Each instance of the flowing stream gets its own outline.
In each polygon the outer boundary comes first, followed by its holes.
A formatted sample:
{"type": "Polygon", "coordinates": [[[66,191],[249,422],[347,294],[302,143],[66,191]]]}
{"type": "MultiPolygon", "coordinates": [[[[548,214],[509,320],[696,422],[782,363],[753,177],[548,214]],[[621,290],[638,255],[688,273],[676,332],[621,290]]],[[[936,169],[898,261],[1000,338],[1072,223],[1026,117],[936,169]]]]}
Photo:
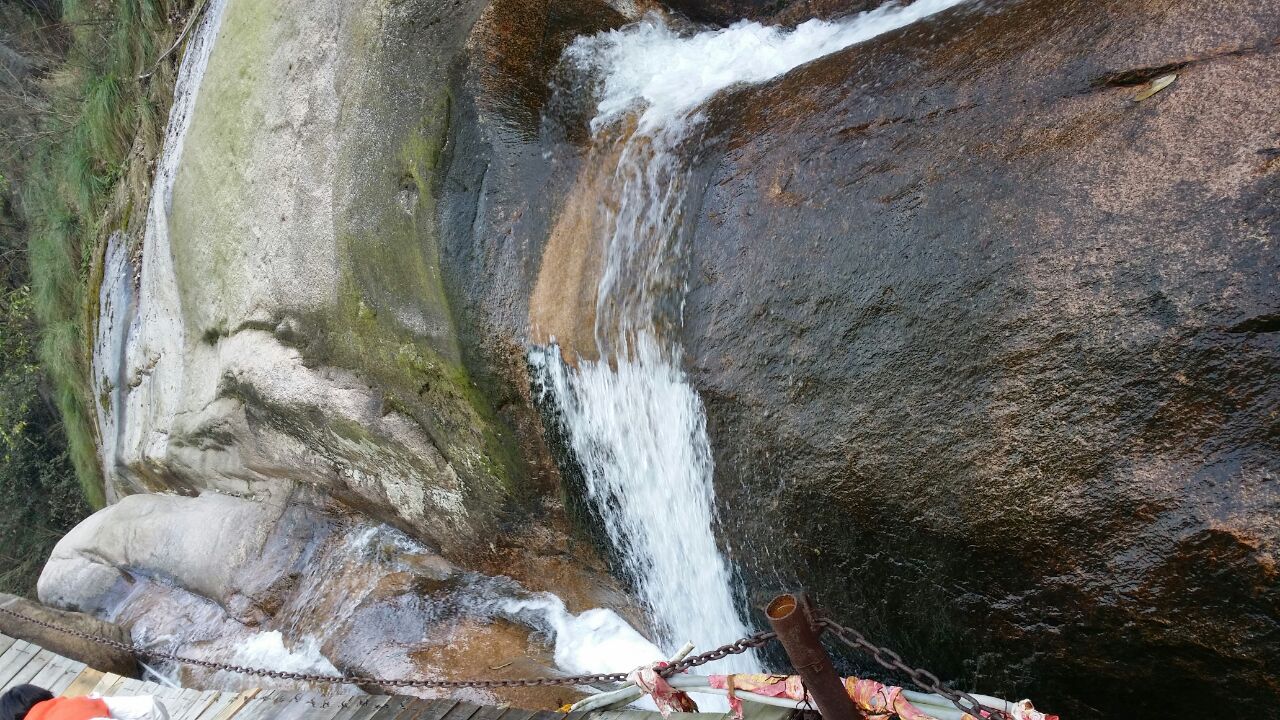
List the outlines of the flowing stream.
{"type": "MultiPolygon", "coordinates": [[[[580,38],[567,49],[564,60],[572,77],[596,91],[596,113],[591,121],[592,149],[587,162],[614,162],[596,201],[600,269],[595,303],[594,344],[599,356],[564,359],[558,345],[534,348],[530,355],[547,396],[555,403],[568,443],[583,474],[587,493],[649,617],[655,641],[668,653],[688,640],[704,651],[749,633],[734,586],[732,570],[720,552],[715,535],[714,463],[702,404],[682,369],[678,334],[686,288],[684,214],[691,169],[704,119],[701,108],[718,91],[737,84],[763,82],[824,55],[906,25],[958,4],[964,0],[920,0],[908,6],[891,5],[835,22],[810,21],[790,30],[743,21],[727,28],[689,34],[676,31],[658,14],[623,29],[580,38]]],[[[747,653],[717,663],[717,672],[758,671],[758,659],[747,653]]]]}

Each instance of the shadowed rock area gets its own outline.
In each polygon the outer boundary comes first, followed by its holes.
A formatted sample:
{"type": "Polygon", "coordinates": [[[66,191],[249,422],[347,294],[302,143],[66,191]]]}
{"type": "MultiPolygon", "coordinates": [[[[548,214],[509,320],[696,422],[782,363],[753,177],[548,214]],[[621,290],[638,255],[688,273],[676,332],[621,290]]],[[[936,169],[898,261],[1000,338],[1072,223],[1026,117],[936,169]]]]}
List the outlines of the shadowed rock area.
{"type": "Polygon", "coordinates": [[[712,113],[721,127],[717,148],[700,167],[706,189],[694,234],[685,336],[693,379],[707,406],[725,529],[750,588],[770,588],[779,569],[879,641],[941,674],[1077,718],[1184,716],[1192,707],[1269,714],[1280,699],[1279,487],[1276,483],[1280,292],[1280,108],[1270,95],[1280,63],[1280,10],[1273,2],[1029,1],[980,3],[828,57],[761,88],[722,98],[712,113]],[[1179,78],[1160,94],[1136,102],[1146,82],[1173,71],[1179,78]]]}
{"type": "Polygon", "coordinates": [[[723,25],[727,25],[745,18],[767,22],[779,22],[793,25],[812,18],[827,19],[871,9],[884,4],[886,0],[663,0],[663,5],[682,14],[693,21],[723,25]]]}

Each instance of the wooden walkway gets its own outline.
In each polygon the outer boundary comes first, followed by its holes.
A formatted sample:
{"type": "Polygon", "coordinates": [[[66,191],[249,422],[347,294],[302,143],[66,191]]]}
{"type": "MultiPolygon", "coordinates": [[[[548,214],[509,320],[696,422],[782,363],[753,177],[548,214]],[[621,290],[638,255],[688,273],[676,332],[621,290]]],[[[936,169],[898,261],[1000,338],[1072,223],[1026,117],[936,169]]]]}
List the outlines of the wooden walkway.
{"type": "MultiPolygon", "coordinates": [[[[173,720],[262,720],[269,719],[312,720],[566,720],[661,720],[659,713],[630,710],[564,714],[557,712],[483,706],[455,700],[428,700],[399,696],[351,695],[323,695],[311,692],[250,690],[246,691],[205,691],[175,688],[101,672],[27,642],[0,634],[0,691],[28,683],[46,688],[56,696],[81,696],[93,693],[102,696],[153,695],[162,701],[173,720]]],[[[728,720],[729,716],[716,714],[687,715],[676,712],[672,718],[697,718],[701,720],[728,720]]]]}

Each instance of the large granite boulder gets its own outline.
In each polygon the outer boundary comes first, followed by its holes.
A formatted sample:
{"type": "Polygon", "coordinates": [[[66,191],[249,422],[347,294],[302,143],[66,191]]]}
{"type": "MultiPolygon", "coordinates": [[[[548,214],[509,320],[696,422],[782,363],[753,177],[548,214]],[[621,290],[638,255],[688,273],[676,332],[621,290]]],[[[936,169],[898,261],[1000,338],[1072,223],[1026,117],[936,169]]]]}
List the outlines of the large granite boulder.
{"type": "Polygon", "coordinates": [[[282,497],[300,482],[454,553],[488,540],[502,520],[527,501],[525,460],[490,398],[476,386],[464,359],[438,260],[435,185],[448,123],[450,70],[463,56],[471,30],[487,3],[445,1],[278,3],[230,0],[209,4],[218,24],[203,75],[177,91],[196,94],[186,135],[167,141],[181,148],[170,190],[158,184],[159,209],[131,214],[118,251],[109,251],[103,297],[126,299],[104,305],[97,336],[124,334],[119,359],[101,342],[94,366],[101,369],[100,426],[111,498],[141,491],[220,491],[260,498],[282,497]],[[143,225],[159,217],[159,228],[143,236],[143,225]],[[133,317],[115,310],[136,305],[133,317]]]}
{"type": "Polygon", "coordinates": [[[1275,103],[1280,9],[1274,2],[1012,1],[973,4],[814,63],[768,85],[722,98],[712,112],[719,139],[698,170],[705,192],[690,244],[693,255],[684,335],[692,377],[707,407],[725,529],[750,588],[772,589],[779,572],[811,590],[825,607],[914,662],[986,692],[1029,697],[1069,718],[1166,718],[1207,711],[1267,715],[1280,703],[1280,507],[1277,374],[1280,362],[1280,107],[1275,103]],[[1146,100],[1150,80],[1172,73],[1178,79],[1146,100]]]}
{"type": "MultiPolygon", "coordinates": [[[[208,492],[196,497],[153,494],[132,495],[96,513],[59,542],[39,581],[42,602],[111,618],[115,624],[98,623],[88,616],[36,607],[46,617],[75,619],[73,627],[159,651],[177,651],[187,657],[257,667],[336,673],[339,669],[372,677],[419,678],[528,677],[552,673],[553,648],[531,629],[606,602],[620,606],[627,602],[580,562],[566,562],[553,534],[543,550],[535,538],[521,537],[522,557],[509,559],[499,568],[463,569],[397,530],[311,497],[270,504],[208,492]],[[565,602],[558,606],[538,590],[554,589],[565,602]],[[525,601],[527,609],[508,607],[514,601],[525,601]]],[[[183,663],[171,667],[186,688],[298,688],[261,677],[222,673],[183,663]]],[[[470,698],[492,704],[517,703],[532,707],[557,706],[577,693],[563,688],[471,690],[470,698]]],[[[33,635],[19,626],[17,636],[42,642],[58,634],[33,635]]],[[[369,684],[367,691],[384,693],[402,690],[369,684]]],[[[0,631],[11,627],[0,613],[0,631]]]]}

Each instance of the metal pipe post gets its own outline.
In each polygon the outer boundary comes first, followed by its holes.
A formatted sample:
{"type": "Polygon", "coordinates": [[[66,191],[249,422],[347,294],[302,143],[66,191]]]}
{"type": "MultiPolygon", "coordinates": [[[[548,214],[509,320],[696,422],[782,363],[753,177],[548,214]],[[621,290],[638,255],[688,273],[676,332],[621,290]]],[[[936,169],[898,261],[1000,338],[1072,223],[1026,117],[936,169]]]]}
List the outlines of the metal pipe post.
{"type": "Polygon", "coordinates": [[[824,720],[865,720],[865,716],[859,712],[849,696],[828,655],[820,642],[807,599],[803,595],[783,594],[775,598],[766,609],[768,619],[793,666],[802,679],[806,691],[812,698],[824,720]]]}

